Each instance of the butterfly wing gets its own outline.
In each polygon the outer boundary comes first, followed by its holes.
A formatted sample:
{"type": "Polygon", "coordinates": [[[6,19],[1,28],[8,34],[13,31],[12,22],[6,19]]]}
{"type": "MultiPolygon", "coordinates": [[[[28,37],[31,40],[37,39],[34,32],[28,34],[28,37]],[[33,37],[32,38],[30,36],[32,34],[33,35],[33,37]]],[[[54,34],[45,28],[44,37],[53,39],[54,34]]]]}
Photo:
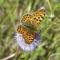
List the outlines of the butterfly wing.
{"type": "Polygon", "coordinates": [[[45,15],[45,11],[42,9],[40,10],[38,10],[33,13],[32,19],[32,23],[36,29],[37,28],[38,28],[42,21],[45,15]]]}
{"type": "Polygon", "coordinates": [[[25,24],[28,23],[32,24],[31,23],[31,21],[32,15],[28,14],[27,14],[23,16],[21,22],[25,24]]]}
{"type": "Polygon", "coordinates": [[[27,29],[22,26],[20,26],[17,28],[17,32],[22,34],[23,38],[24,38],[26,43],[29,44],[31,44],[33,41],[35,36],[35,32],[31,32],[27,30],[27,29]]]}
{"type": "Polygon", "coordinates": [[[35,35],[36,34],[27,32],[27,34],[23,36],[25,40],[26,43],[31,44],[33,42],[35,35]]]}

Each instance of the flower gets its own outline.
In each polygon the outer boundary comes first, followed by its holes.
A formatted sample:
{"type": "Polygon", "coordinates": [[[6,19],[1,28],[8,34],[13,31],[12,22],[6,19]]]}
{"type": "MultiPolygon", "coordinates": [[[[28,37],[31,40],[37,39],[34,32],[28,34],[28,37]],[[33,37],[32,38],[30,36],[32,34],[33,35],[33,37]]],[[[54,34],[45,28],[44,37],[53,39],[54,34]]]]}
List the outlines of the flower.
{"type": "Polygon", "coordinates": [[[21,49],[25,51],[25,52],[30,51],[36,50],[35,49],[39,44],[40,40],[41,42],[40,37],[38,33],[36,33],[34,41],[30,44],[28,44],[25,42],[23,37],[22,34],[18,33],[17,32],[15,37],[17,42],[17,43],[21,49]]]}

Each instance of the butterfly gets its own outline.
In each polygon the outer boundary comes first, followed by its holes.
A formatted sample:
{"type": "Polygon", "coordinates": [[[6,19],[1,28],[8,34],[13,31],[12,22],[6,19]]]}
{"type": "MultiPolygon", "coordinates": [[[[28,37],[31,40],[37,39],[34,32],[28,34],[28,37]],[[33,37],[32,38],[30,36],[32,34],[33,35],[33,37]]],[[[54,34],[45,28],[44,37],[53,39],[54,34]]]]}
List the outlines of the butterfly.
{"type": "Polygon", "coordinates": [[[23,38],[24,38],[26,43],[29,44],[31,44],[34,40],[35,36],[35,32],[32,32],[25,28],[24,26],[20,25],[19,25],[17,29],[17,32],[21,34],[22,34],[23,38]]]}
{"type": "Polygon", "coordinates": [[[38,9],[38,10],[34,12],[30,15],[31,14],[27,14],[22,17],[22,20],[21,20],[24,25],[28,25],[30,28],[32,26],[36,31],[37,29],[40,25],[45,15],[45,10],[43,9],[38,9]]]}

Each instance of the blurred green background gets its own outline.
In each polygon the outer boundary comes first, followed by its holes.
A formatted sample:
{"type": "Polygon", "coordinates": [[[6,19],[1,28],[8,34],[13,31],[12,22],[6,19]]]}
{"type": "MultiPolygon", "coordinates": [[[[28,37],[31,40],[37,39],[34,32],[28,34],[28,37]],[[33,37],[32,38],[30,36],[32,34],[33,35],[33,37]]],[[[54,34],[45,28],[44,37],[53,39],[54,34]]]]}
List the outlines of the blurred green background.
{"type": "MultiPolygon", "coordinates": [[[[15,32],[14,28],[16,19],[19,19],[20,20],[23,14],[24,15],[26,13],[28,13],[34,11],[38,9],[42,6],[46,7],[45,8],[45,12],[46,10],[47,18],[46,16],[43,22],[42,22],[40,30],[41,30],[40,34],[42,38],[42,42],[37,49],[33,52],[32,51],[30,55],[30,53],[26,53],[22,51],[21,50],[20,54],[15,54],[17,55],[12,58],[8,59],[9,60],[49,60],[49,58],[50,56],[56,53],[60,53],[60,0],[0,0],[0,59],[2,59],[16,52],[18,47],[16,42],[14,38],[14,30],[15,32]]],[[[52,57],[50,60],[60,60],[60,56],[59,58],[58,55],[55,55],[55,57],[52,57]],[[56,59],[52,59],[56,57],[57,57],[56,59]]]]}

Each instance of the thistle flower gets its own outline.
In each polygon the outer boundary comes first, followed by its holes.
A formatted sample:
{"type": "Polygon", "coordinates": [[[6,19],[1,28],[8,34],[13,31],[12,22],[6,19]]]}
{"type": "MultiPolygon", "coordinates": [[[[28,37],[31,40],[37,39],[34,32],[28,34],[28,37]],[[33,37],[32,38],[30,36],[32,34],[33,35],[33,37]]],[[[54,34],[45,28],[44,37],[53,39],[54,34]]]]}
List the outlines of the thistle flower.
{"type": "Polygon", "coordinates": [[[17,43],[22,50],[26,52],[28,51],[32,51],[36,49],[39,44],[40,40],[41,42],[40,37],[38,33],[36,33],[34,40],[31,44],[27,44],[24,39],[22,35],[23,34],[18,33],[17,32],[15,37],[17,42],[17,43]]]}

